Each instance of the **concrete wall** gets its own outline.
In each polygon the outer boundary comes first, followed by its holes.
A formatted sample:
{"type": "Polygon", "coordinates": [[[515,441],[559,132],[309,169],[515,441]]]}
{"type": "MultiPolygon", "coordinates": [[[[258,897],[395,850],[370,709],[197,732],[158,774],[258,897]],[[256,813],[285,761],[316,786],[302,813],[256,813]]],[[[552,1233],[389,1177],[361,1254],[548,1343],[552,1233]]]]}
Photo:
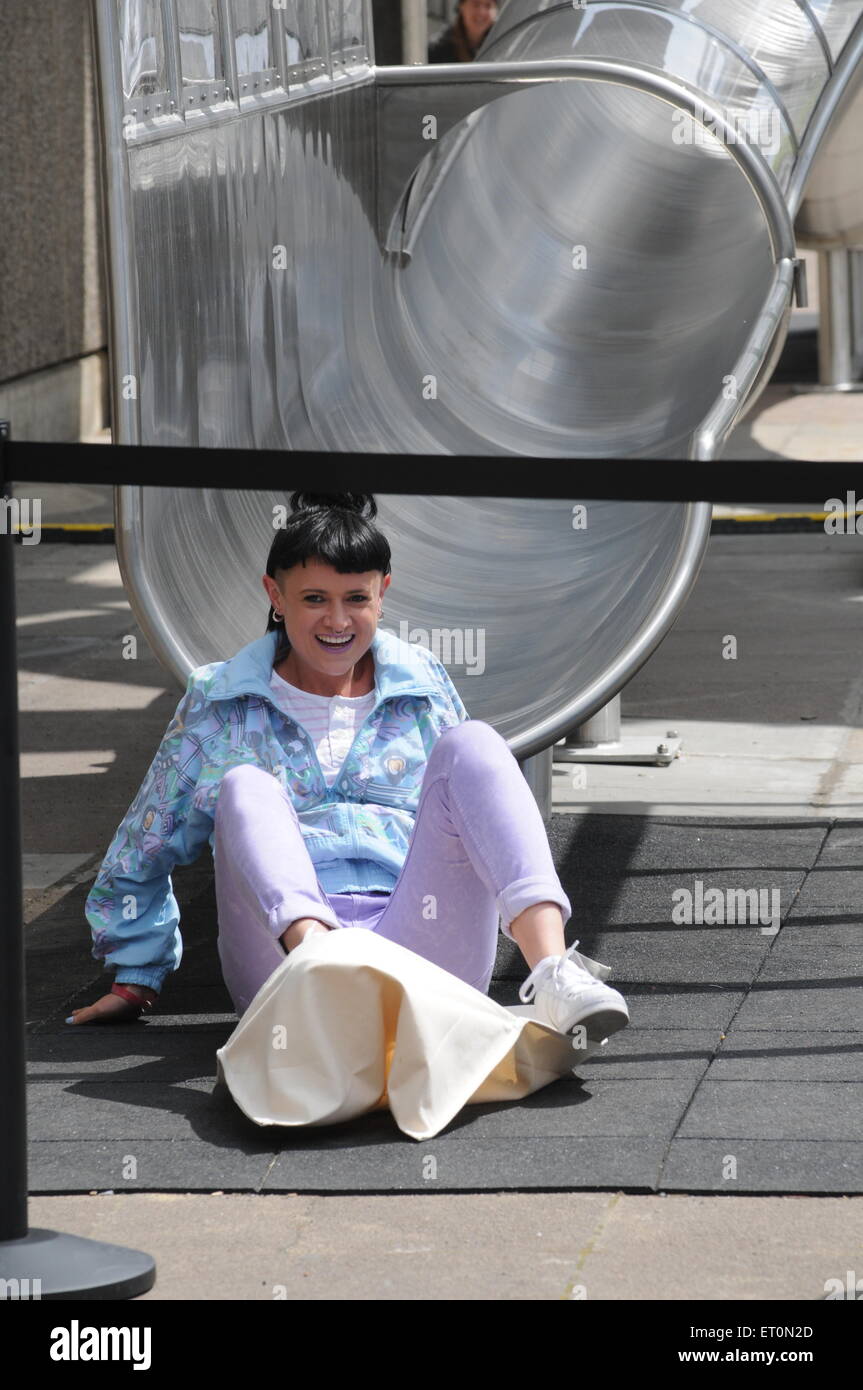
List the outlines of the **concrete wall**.
{"type": "MultiPolygon", "coordinates": [[[[57,441],[95,437],[108,421],[107,346],[95,76],[88,0],[7,0],[3,7],[3,43],[0,47],[0,184],[2,203],[0,246],[0,418],[10,419],[15,438],[57,441]]],[[[397,0],[373,0],[379,62],[400,62],[401,24],[397,0]]],[[[430,34],[441,27],[435,13],[447,14],[453,7],[451,0],[430,0],[430,34]]]]}
{"type": "Polygon", "coordinates": [[[97,123],[88,0],[41,0],[38,5],[11,0],[3,6],[3,44],[0,50],[0,188],[2,192],[2,236],[0,240],[0,412],[11,419],[16,438],[76,438],[97,426],[104,409],[104,355],[107,333],[104,304],[97,123]]]}

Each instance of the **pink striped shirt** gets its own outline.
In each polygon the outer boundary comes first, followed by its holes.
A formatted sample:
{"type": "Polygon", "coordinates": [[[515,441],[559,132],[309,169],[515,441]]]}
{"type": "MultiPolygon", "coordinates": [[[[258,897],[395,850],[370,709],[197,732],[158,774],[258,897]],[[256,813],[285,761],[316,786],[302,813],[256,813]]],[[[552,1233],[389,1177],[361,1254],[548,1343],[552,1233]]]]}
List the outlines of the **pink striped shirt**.
{"type": "Polygon", "coordinates": [[[288,683],[273,670],[270,684],[275,704],[304,728],[309,734],[315,746],[319,762],[327,785],[332,785],[360,727],[374,707],[376,696],[375,691],[356,697],[334,696],[330,697],[309,693],[288,683]]]}

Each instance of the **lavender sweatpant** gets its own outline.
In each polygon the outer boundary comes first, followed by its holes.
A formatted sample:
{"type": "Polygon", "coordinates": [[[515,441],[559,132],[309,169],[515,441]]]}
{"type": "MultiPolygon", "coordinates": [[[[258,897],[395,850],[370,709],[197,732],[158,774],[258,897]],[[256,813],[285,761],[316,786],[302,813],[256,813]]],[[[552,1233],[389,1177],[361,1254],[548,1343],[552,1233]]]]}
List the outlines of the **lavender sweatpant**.
{"type": "Polygon", "coordinates": [[[534,797],[507,743],[488,722],[472,719],[445,730],[431,750],[422,784],[415,822],[400,875],[391,894],[327,894],[319,882],[290,797],[271,773],[250,763],[233,768],[221,780],[215,818],[214,855],[219,932],[218,948],[225,981],[239,1017],[286,955],[279,936],[299,917],[313,917],[335,928],[365,928],[416,952],[486,994],[496,958],[498,926],[512,940],[509,925],[525,908],[548,900],[560,906],[565,924],[573,911],[554,867],[545,827],[534,797]]]}

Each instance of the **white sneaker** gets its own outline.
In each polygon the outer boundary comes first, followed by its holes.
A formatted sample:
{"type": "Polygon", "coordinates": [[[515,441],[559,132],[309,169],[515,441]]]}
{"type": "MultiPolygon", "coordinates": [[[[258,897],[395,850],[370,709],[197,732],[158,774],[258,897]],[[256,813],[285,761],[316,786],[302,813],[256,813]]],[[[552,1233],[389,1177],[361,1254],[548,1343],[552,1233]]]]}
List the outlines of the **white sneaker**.
{"type": "Polygon", "coordinates": [[[581,963],[576,941],[563,956],[548,958],[536,967],[519,988],[519,997],[525,1004],[533,1000],[537,1020],[563,1033],[570,1033],[583,1024],[588,1041],[600,1041],[627,1025],[630,1019],[626,1002],[621,994],[590,973],[581,963]]]}

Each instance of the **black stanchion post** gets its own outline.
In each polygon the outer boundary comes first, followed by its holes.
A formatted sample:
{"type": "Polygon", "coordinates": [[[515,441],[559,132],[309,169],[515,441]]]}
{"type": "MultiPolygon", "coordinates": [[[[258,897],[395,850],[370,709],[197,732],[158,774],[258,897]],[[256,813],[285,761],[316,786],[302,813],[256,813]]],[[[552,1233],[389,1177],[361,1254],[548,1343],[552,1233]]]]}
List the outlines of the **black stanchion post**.
{"type": "Polygon", "coordinates": [[[0,1299],[124,1299],[144,1293],[155,1283],[155,1264],[152,1257],[142,1252],[45,1229],[28,1229],[27,1195],[25,1031],[24,1010],[25,995],[16,633],[15,626],[14,538],[12,520],[16,510],[5,468],[4,447],[9,435],[8,422],[0,421],[0,1299]]]}
{"type": "MultiPolygon", "coordinates": [[[[9,491],[0,463],[0,502],[6,515],[0,538],[0,735],[0,954],[0,1138],[0,1241],[19,1239],[27,1235],[26,1131],[24,1028],[24,984],[20,812],[17,722],[17,662],[15,636],[14,568],[13,539],[6,498],[9,491]]],[[[0,461],[8,434],[8,422],[0,421],[0,461]]]]}

